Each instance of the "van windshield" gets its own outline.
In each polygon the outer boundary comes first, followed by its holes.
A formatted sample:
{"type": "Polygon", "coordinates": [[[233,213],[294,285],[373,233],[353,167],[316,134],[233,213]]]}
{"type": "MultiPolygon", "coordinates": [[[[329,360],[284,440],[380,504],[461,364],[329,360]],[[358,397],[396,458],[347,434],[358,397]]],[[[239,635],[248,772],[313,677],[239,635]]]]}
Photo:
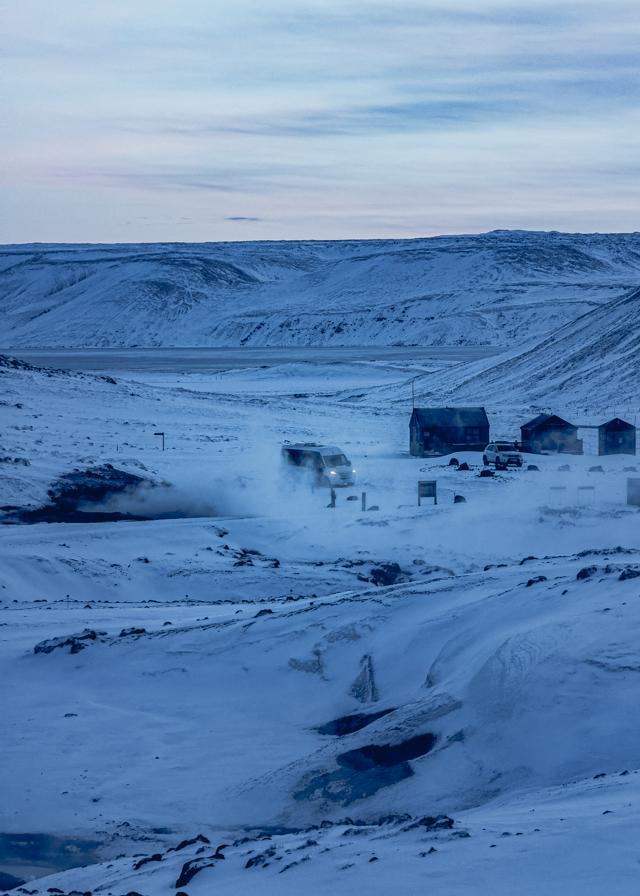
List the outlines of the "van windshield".
{"type": "Polygon", "coordinates": [[[343,466],[351,464],[344,454],[334,454],[332,455],[323,455],[323,460],[326,465],[330,467],[343,466]]]}

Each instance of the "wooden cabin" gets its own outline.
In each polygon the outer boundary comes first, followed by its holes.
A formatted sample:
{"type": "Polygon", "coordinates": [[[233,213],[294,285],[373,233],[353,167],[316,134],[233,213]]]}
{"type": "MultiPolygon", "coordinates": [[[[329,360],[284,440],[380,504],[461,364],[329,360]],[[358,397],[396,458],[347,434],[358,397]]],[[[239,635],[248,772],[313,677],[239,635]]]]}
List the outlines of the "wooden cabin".
{"type": "Polygon", "coordinates": [[[521,449],[526,452],[535,453],[556,453],[583,454],[583,441],[577,437],[578,427],[570,423],[557,415],[551,414],[541,414],[521,427],[521,449]]]}
{"type": "Polygon", "coordinates": [[[627,454],[636,455],[636,427],[620,418],[616,417],[598,427],[598,455],[627,454]]]}
{"type": "Polygon", "coordinates": [[[462,451],[483,451],[489,441],[489,422],[485,409],[481,407],[445,407],[443,408],[414,408],[410,420],[410,454],[417,457],[432,456],[439,456],[462,451]]]}

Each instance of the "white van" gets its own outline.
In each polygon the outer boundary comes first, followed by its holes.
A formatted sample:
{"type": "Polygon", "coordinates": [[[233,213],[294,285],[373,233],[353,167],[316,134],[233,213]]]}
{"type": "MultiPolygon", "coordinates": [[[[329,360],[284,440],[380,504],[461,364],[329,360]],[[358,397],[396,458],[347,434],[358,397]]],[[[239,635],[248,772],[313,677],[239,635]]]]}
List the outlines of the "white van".
{"type": "Polygon", "coordinates": [[[325,446],[312,443],[284,444],[281,451],[283,461],[288,469],[301,475],[310,481],[311,486],[338,487],[347,487],[355,485],[356,479],[356,471],[348,458],[342,450],[335,446],[325,446]]]}

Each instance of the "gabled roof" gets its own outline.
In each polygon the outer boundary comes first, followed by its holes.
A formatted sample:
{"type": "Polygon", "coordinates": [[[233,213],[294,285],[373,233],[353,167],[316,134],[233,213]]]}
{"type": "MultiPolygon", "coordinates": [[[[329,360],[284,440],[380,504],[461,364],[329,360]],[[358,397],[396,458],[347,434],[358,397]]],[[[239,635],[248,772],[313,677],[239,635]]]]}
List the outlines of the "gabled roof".
{"type": "Polygon", "coordinates": [[[628,430],[636,429],[634,425],[618,417],[615,417],[602,424],[597,428],[602,429],[606,429],[614,425],[619,429],[628,430]]]}
{"type": "Polygon", "coordinates": [[[534,418],[527,423],[521,426],[522,431],[534,430],[546,424],[556,424],[562,426],[574,426],[572,424],[557,415],[544,413],[534,418]]]}
{"type": "Polygon", "coordinates": [[[484,427],[490,425],[484,407],[442,407],[440,408],[414,408],[412,418],[416,417],[421,426],[430,426],[448,428],[471,426],[484,427]]]}

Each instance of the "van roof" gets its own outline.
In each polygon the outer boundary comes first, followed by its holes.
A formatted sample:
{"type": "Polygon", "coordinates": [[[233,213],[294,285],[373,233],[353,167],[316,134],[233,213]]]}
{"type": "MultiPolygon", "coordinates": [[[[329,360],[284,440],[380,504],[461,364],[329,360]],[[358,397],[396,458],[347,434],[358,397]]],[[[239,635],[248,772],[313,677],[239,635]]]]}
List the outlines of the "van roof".
{"type": "Polygon", "coordinates": [[[336,453],[340,454],[344,453],[343,450],[335,446],[323,445],[312,443],[288,443],[283,445],[283,450],[303,450],[321,453],[336,453]]]}

